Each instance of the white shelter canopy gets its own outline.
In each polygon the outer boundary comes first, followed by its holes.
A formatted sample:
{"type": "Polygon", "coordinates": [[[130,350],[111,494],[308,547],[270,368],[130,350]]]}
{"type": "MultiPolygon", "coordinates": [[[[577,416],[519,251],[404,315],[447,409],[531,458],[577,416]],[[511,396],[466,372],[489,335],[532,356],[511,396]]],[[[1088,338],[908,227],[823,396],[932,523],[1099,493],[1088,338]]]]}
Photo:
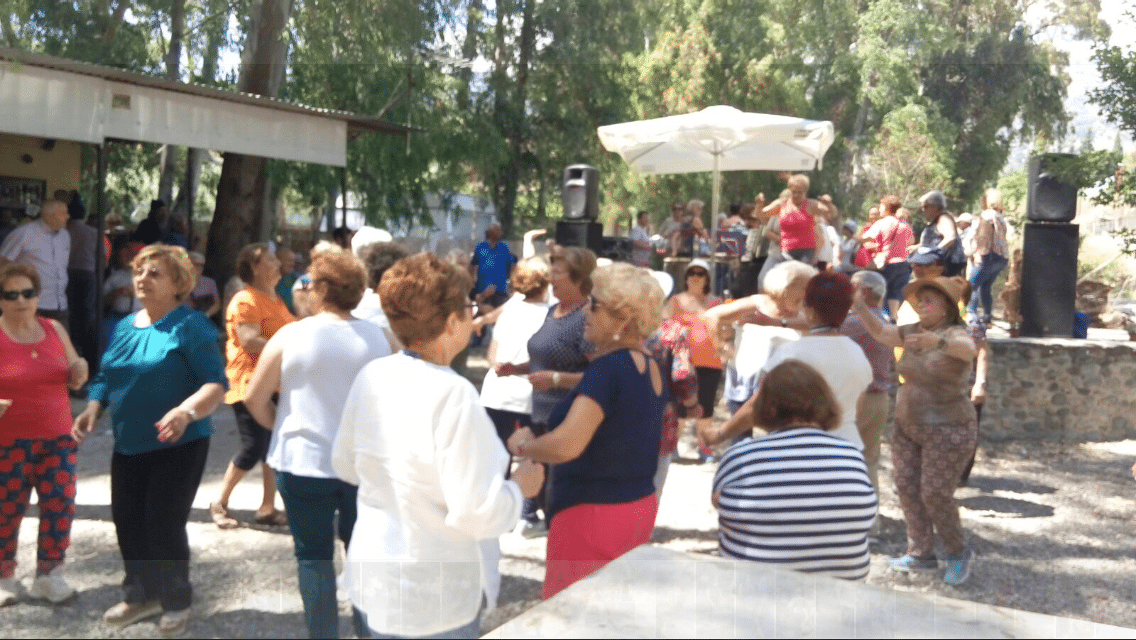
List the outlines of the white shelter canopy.
{"type": "Polygon", "coordinates": [[[41,138],[69,140],[97,144],[116,139],[166,144],[345,167],[348,136],[367,131],[404,134],[409,129],[373,118],[343,112],[311,108],[267,98],[167,80],[107,67],[0,47],[0,131],[41,138]]]}

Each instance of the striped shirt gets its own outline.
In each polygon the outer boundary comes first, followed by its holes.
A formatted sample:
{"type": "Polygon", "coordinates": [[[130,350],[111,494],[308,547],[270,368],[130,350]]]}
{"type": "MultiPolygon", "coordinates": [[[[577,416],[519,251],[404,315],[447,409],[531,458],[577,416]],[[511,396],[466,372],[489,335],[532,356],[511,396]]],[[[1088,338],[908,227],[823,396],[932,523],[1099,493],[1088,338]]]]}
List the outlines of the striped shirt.
{"type": "Polygon", "coordinates": [[[713,496],[719,508],[720,550],[722,557],[773,564],[793,570],[855,580],[865,579],[869,569],[868,532],[876,516],[878,503],[861,452],[846,440],[815,428],[803,427],[780,431],[758,439],[748,439],[730,448],[724,455],[713,481],[713,496]]]}

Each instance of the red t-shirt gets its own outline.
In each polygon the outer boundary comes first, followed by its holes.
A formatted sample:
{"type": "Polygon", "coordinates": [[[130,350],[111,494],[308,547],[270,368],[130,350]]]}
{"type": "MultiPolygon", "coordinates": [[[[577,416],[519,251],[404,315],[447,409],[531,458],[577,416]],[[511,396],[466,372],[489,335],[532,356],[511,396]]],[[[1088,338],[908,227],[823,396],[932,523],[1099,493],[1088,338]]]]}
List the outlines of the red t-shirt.
{"type": "Polygon", "coordinates": [[[784,252],[800,249],[817,249],[815,230],[816,221],[808,210],[808,203],[806,199],[798,209],[783,209],[780,216],[780,227],[781,249],[784,252]]]}
{"type": "Polygon", "coordinates": [[[72,419],[67,385],[70,375],[65,349],[56,330],[48,319],[36,317],[46,334],[44,340],[29,344],[14,342],[4,330],[0,328],[0,399],[11,399],[13,403],[0,418],[0,445],[12,445],[16,439],[53,439],[70,434],[72,419]]]}
{"type": "Polygon", "coordinates": [[[908,261],[907,247],[914,242],[913,230],[909,224],[893,216],[888,215],[877,220],[868,231],[869,236],[877,242],[879,246],[876,253],[885,252],[887,256],[886,264],[894,264],[908,261]]]}

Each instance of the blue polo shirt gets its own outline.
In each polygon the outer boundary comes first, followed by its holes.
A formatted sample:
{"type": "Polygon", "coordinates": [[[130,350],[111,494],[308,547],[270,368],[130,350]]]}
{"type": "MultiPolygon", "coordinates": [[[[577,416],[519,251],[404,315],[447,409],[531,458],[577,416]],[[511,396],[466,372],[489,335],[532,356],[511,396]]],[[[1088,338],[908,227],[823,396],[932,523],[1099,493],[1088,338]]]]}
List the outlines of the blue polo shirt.
{"type": "Polygon", "coordinates": [[[507,292],[509,271],[511,266],[517,262],[517,258],[513,255],[507,244],[503,241],[498,242],[496,247],[491,246],[487,240],[477,244],[470,264],[478,266],[477,280],[475,284],[474,293],[480,293],[491,285],[496,285],[497,292],[503,294],[507,292]]]}
{"type": "Polygon", "coordinates": [[[160,442],[155,424],[167,413],[207,383],[219,383],[229,388],[219,348],[219,334],[212,322],[201,313],[180,305],[147,328],[134,327],[135,314],[130,314],[116,324],[113,336],[102,360],[99,373],[89,386],[89,400],[99,400],[110,411],[116,453],[133,455],[176,446],[214,433],[209,415],[191,423],[176,442],[160,442]]]}

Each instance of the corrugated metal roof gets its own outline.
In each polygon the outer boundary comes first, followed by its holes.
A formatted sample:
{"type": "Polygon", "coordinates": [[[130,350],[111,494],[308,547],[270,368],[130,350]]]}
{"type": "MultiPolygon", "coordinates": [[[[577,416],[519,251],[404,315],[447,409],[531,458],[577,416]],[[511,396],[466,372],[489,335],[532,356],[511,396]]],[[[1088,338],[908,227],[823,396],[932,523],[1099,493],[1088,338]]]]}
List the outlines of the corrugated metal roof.
{"type": "Polygon", "coordinates": [[[5,47],[0,47],[0,60],[80,74],[127,84],[251,105],[283,111],[327,118],[346,122],[350,137],[373,132],[400,135],[423,129],[395,124],[376,118],[337,110],[311,107],[272,98],[150,76],[116,68],[5,47]]]}

